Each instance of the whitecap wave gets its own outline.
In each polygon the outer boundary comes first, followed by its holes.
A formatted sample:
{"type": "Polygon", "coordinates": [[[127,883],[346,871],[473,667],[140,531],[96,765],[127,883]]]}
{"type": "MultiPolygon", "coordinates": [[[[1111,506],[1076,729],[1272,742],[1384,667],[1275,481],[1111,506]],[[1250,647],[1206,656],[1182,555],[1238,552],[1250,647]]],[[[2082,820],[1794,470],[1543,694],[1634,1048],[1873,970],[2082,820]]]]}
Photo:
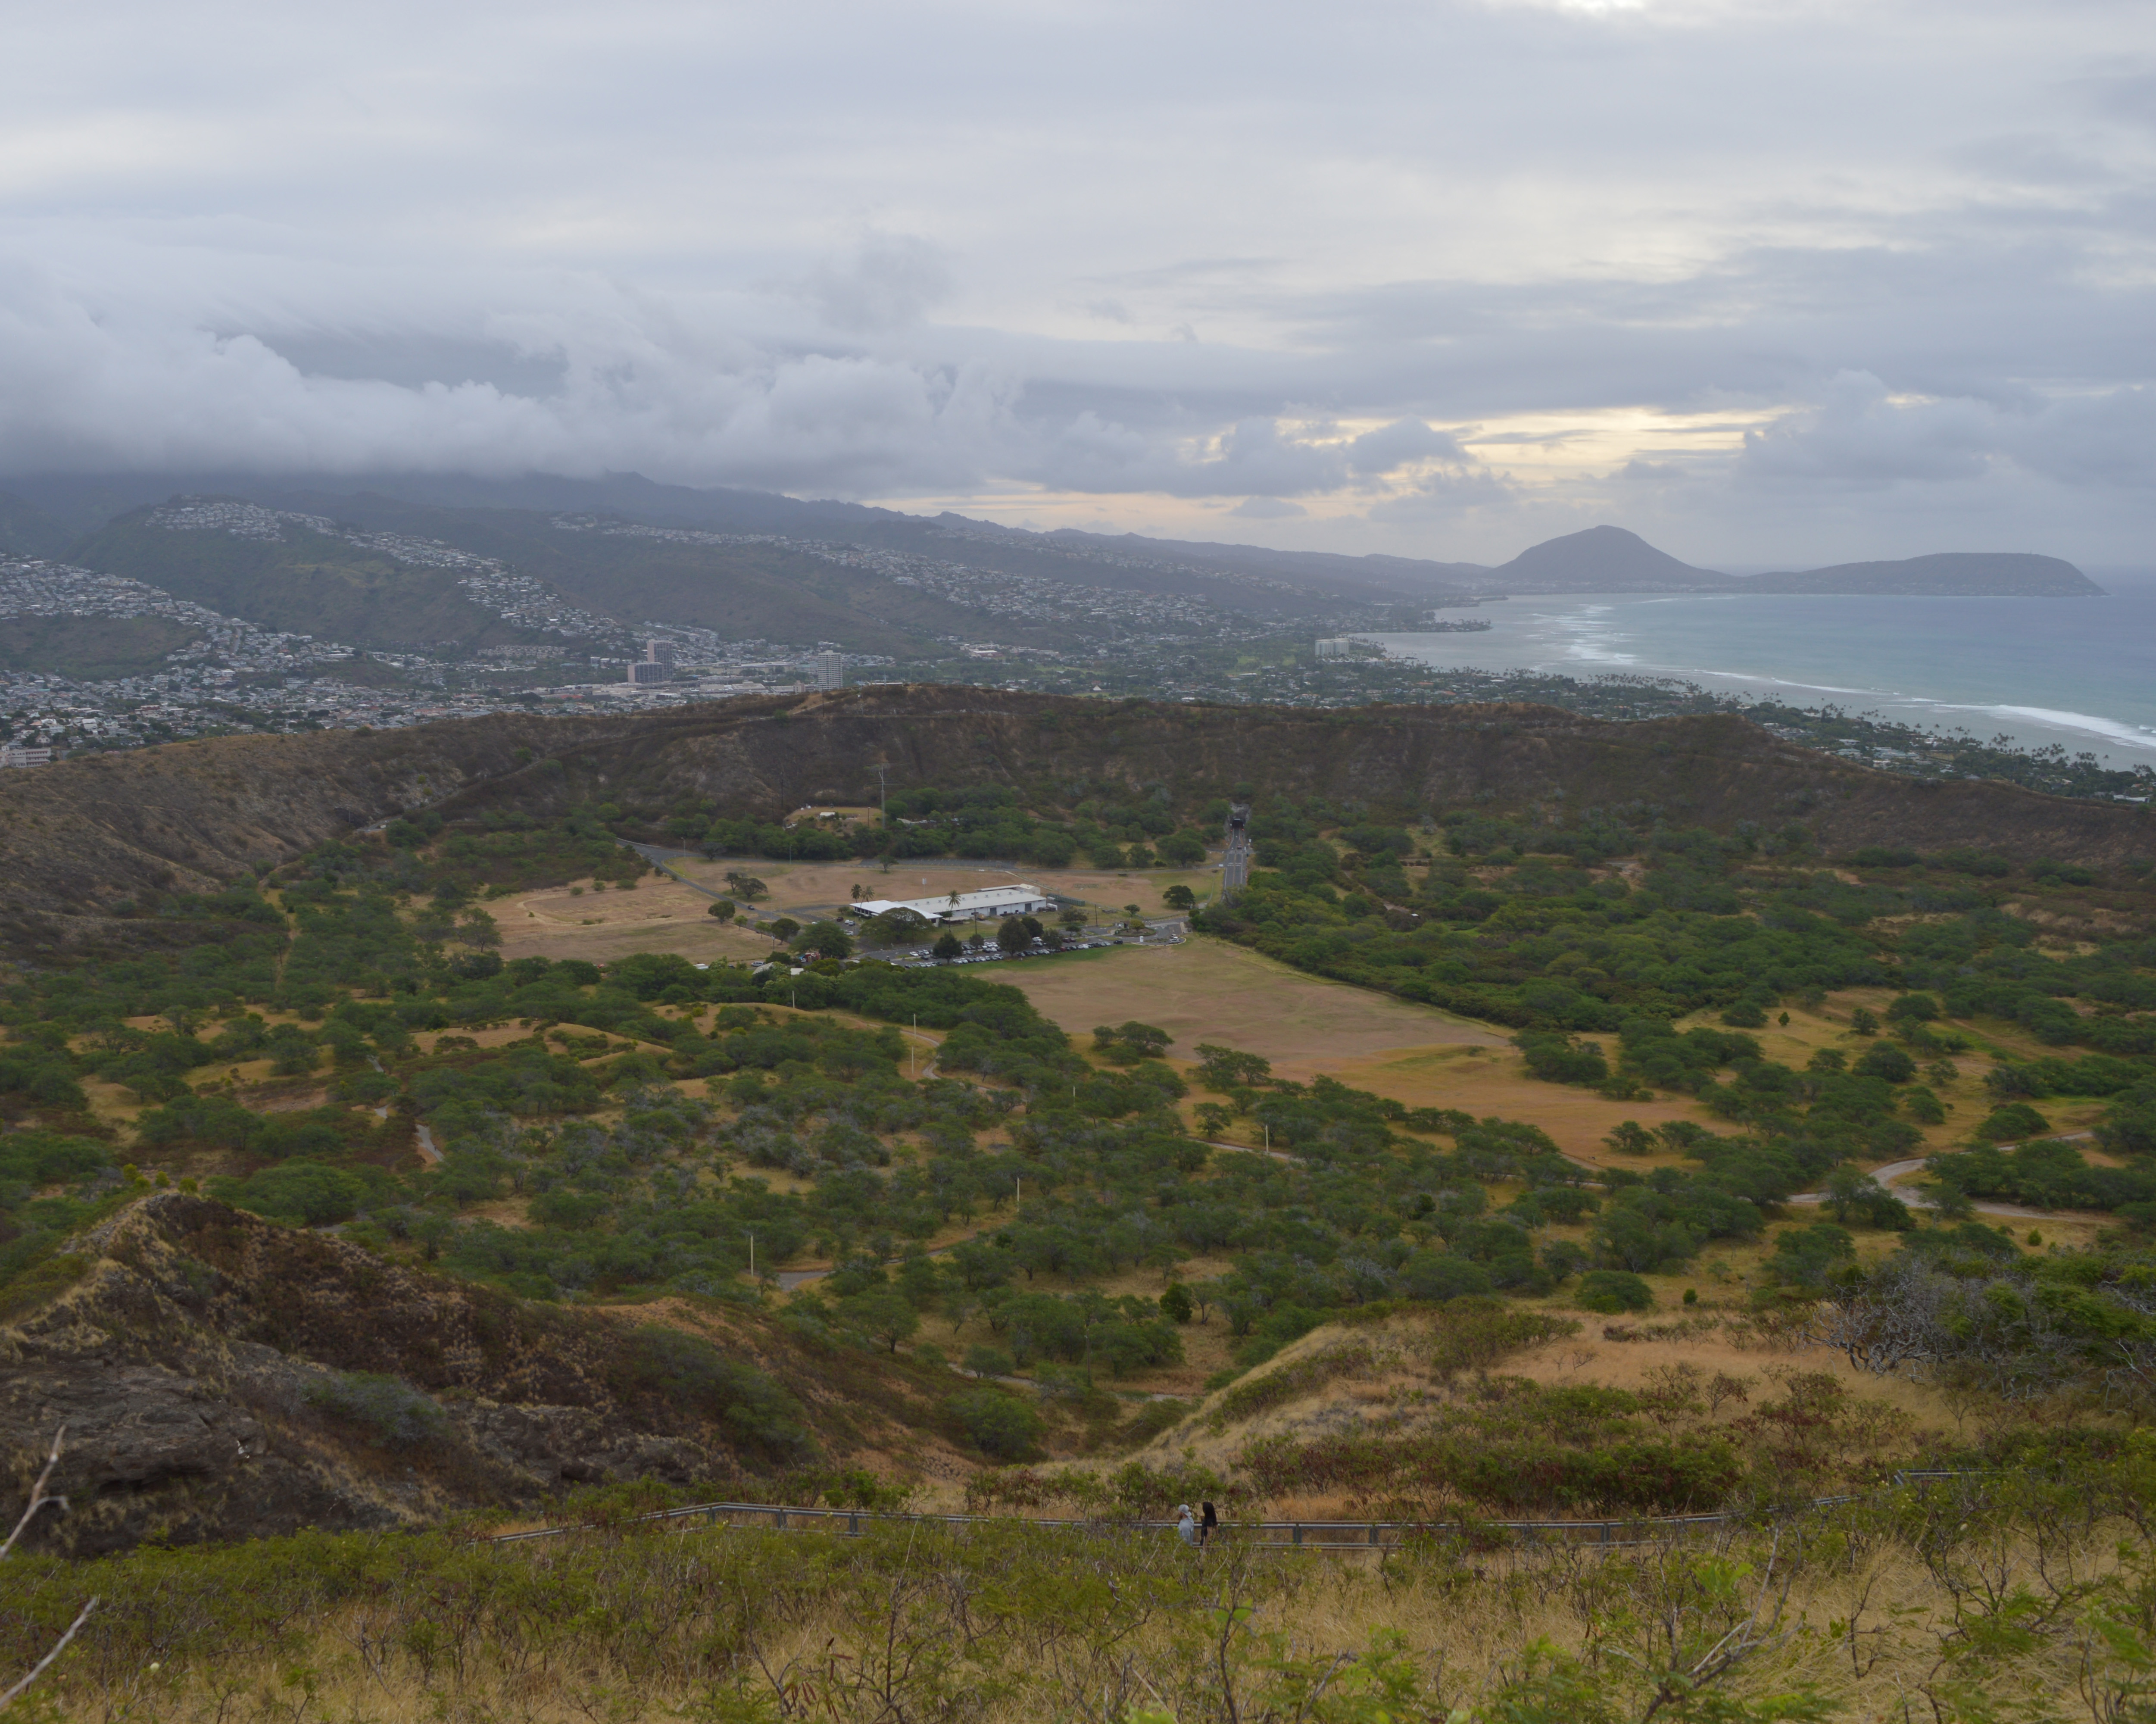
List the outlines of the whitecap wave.
{"type": "Polygon", "coordinates": [[[2100,716],[2067,711],[2021,706],[1989,705],[1958,709],[1979,711],[2012,720],[2017,720],[2087,734],[2156,752],[2156,731],[2100,716]]]}

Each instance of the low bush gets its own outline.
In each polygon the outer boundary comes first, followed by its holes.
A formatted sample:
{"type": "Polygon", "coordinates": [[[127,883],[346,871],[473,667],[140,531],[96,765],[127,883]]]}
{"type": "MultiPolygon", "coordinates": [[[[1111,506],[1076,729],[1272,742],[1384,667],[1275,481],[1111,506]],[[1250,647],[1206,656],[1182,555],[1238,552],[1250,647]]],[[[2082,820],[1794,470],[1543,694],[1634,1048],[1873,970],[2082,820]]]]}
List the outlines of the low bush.
{"type": "Polygon", "coordinates": [[[1656,1302],[1652,1290],[1640,1276],[1626,1271],[1609,1270],[1589,1270],[1582,1275],[1575,1296],[1577,1303],[1585,1309],[1606,1315],[1652,1309],[1656,1302]]]}

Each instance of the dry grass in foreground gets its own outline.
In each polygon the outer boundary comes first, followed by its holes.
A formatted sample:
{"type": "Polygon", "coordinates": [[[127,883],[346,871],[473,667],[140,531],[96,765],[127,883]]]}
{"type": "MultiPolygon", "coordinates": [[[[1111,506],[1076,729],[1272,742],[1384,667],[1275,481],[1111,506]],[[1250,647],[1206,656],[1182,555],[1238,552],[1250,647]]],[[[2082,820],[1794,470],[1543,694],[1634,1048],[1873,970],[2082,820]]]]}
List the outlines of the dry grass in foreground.
{"type": "Polygon", "coordinates": [[[1613,1721],[2135,1719],[2149,1716],[2156,1445],[2137,1437],[2109,1459],[1892,1489],[1839,1510],[1694,1540],[1606,1550],[1434,1537],[1409,1549],[1347,1557],[1250,1549],[1229,1536],[1201,1554],[1156,1529],[881,1524],[858,1541],[813,1533],[601,1531],[534,1545],[492,1547],[445,1535],[308,1535],[227,1548],[152,1549],[93,1564],[18,1559],[0,1624],[0,1668],[22,1668],[93,1590],[106,1603],[25,1709],[30,1716],[224,1723],[403,1721],[911,1720],[1440,1721],[1572,1724],[1613,1721]]]}

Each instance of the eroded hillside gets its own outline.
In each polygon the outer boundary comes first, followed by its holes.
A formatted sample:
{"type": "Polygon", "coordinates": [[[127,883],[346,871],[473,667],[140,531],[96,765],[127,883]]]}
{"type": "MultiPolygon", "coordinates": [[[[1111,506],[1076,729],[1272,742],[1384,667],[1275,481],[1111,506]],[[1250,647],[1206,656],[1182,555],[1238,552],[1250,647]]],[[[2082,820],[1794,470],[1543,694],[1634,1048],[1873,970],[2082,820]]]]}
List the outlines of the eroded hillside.
{"type": "Polygon", "coordinates": [[[547,1307],[383,1260],[327,1234],[285,1227],[176,1188],[128,1201],[11,1292],[14,1322],[0,1321],[0,1448],[19,1470],[65,1423],[67,1449],[54,1487],[70,1496],[72,1512],[41,1523],[34,1541],[82,1555],[126,1547],[152,1536],[172,1542],[417,1523],[459,1508],[532,1506],[573,1485],[635,1478],[745,1482],[840,1456],[898,1452],[933,1472],[951,1452],[929,1430],[934,1407],[914,1370],[855,1352],[819,1357],[752,1311],[686,1306],[619,1312],[547,1307]]]}

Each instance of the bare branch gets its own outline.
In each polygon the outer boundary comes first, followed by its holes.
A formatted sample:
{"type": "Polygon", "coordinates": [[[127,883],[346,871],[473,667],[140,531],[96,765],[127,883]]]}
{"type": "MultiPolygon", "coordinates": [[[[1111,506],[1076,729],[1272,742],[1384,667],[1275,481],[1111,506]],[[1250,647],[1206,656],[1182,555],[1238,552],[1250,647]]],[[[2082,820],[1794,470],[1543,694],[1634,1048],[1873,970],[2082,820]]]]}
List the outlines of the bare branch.
{"type": "Polygon", "coordinates": [[[88,1600],[64,1634],[49,1651],[23,1676],[4,1691],[0,1691],[0,1711],[6,1711],[68,1647],[100,1603],[99,1597],[94,1596],[88,1600]]]}
{"type": "Polygon", "coordinates": [[[29,1500],[19,1520],[4,1543],[0,1543],[0,1558],[5,1558],[12,1551],[38,1511],[51,1503],[64,1510],[68,1505],[65,1496],[49,1495],[47,1486],[61,1458],[65,1425],[64,1421],[56,1429],[46,1463],[33,1485],[29,1500]]]}

